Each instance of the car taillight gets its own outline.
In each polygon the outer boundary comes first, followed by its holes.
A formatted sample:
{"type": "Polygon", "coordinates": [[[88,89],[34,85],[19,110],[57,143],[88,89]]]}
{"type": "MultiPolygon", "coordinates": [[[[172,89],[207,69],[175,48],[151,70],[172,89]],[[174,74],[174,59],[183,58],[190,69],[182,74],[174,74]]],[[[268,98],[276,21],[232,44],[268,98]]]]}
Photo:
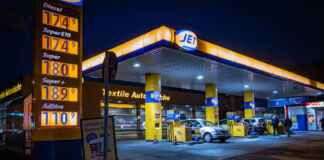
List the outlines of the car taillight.
{"type": "Polygon", "coordinates": [[[256,124],[259,126],[262,124],[260,123],[256,124]]]}

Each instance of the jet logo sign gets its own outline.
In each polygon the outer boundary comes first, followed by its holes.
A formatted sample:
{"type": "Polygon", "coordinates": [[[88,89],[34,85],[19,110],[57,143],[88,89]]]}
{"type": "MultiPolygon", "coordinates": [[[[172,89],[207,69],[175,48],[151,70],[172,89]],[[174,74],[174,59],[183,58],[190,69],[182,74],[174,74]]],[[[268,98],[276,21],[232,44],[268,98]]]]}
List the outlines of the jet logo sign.
{"type": "Polygon", "coordinates": [[[188,30],[178,30],[180,31],[176,31],[176,44],[181,48],[185,50],[192,51],[197,49],[197,36],[192,32],[188,30]]]}

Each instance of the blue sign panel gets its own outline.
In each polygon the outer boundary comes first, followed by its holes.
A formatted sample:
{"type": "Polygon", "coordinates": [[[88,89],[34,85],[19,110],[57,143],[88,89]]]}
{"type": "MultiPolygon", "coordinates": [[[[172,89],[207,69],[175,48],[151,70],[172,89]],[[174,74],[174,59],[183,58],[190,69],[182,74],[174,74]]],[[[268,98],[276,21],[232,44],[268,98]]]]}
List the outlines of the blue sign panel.
{"type": "Polygon", "coordinates": [[[268,100],[268,107],[282,107],[286,105],[287,105],[287,99],[285,98],[281,98],[283,99],[278,99],[268,100]]]}
{"type": "Polygon", "coordinates": [[[239,115],[227,115],[226,118],[228,120],[239,120],[239,115]]]}
{"type": "Polygon", "coordinates": [[[297,97],[293,98],[289,98],[288,104],[290,105],[293,104],[305,104],[309,101],[308,97],[297,97]]]}
{"type": "Polygon", "coordinates": [[[167,120],[173,120],[174,116],[174,114],[167,114],[167,120]]]}
{"type": "Polygon", "coordinates": [[[265,118],[263,119],[268,120],[272,120],[273,118],[273,116],[268,115],[263,117],[265,118]]]}
{"type": "Polygon", "coordinates": [[[161,91],[149,91],[145,92],[146,96],[145,103],[161,103],[161,91]]]}
{"type": "Polygon", "coordinates": [[[218,97],[212,97],[208,98],[205,98],[205,101],[206,105],[204,106],[210,107],[210,106],[214,107],[218,107],[218,97]]]}
{"type": "Polygon", "coordinates": [[[180,120],[180,114],[177,112],[175,112],[174,115],[173,120],[180,120]]]}
{"type": "Polygon", "coordinates": [[[252,102],[244,102],[244,108],[247,109],[255,109],[255,105],[254,101],[250,101],[252,102]]]}

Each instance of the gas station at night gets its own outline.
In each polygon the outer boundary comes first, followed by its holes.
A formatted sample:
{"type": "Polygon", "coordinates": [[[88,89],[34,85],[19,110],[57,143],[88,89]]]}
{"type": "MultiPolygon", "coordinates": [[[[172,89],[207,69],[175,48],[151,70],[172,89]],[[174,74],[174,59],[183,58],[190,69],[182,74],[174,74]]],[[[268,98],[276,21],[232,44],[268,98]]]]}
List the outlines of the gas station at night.
{"type": "MultiPolygon", "coordinates": [[[[175,109],[184,114],[189,118],[202,118],[218,124],[220,118],[226,119],[225,107],[230,103],[226,97],[232,97],[234,108],[226,111],[242,111],[238,115],[242,118],[262,117],[271,111],[266,110],[258,112],[258,108],[276,107],[281,108],[280,112],[274,112],[283,119],[287,116],[296,118],[294,130],[307,130],[307,116],[314,120],[309,130],[320,130],[318,122],[322,115],[321,109],[312,107],[306,104],[311,101],[316,101],[316,97],[322,94],[324,88],[323,84],[251,58],[200,39],[194,33],[187,30],[176,31],[163,25],[156,29],[109,50],[116,53],[118,60],[118,69],[116,80],[112,83],[117,85],[128,86],[127,96],[111,92],[110,96],[114,100],[114,104],[119,110],[114,110],[117,116],[120,108],[137,108],[142,111],[147,101],[143,96],[139,104],[131,105],[133,97],[130,87],[142,88],[142,92],[157,92],[161,92],[162,103],[152,104],[148,108],[157,108],[136,115],[131,113],[124,119],[121,112],[120,119],[116,121],[126,128],[137,124],[135,118],[140,117],[140,123],[145,118],[153,117],[150,126],[155,131],[155,123],[159,123],[158,139],[161,139],[162,127],[167,119],[166,110],[175,109]],[[157,113],[162,115],[155,119],[153,118],[157,113]],[[187,44],[181,41],[192,42],[187,44]],[[169,101],[164,98],[169,96],[169,101]],[[306,110],[311,114],[307,115],[306,110]],[[189,35],[193,38],[188,39],[189,35]]],[[[99,85],[102,73],[101,67],[106,53],[101,53],[91,58],[84,60],[82,64],[83,76],[90,81],[84,82],[84,117],[89,117],[85,115],[96,110],[97,117],[100,113],[99,108],[95,109],[92,103],[85,102],[89,94],[93,94],[90,90],[101,90],[105,87],[99,85]]],[[[97,96],[96,102],[99,107],[99,101],[103,101],[102,96],[97,96]]],[[[126,91],[114,86],[115,91],[126,91]]],[[[146,140],[153,140],[153,135],[146,140]]]]}
{"type": "MultiPolygon", "coordinates": [[[[227,119],[228,128],[232,136],[247,136],[246,127],[239,126],[239,119],[246,118],[260,117],[270,121],[274,114],[283,119],[287,116],[293,120],[292,130],[320,130],[319,121],[324,113],[324,104],[320,100],[324,88],[324,84],[312,80],[251,58],[200,39],[193,32],[186,30],[177,30],[162,26],[109,50],[118,56],[118,70],[115,80],[111,83],[109,93],[109,114],[114,116],[114,125],[117,139],[144,139],[148,141],[161,140],[165,138],[174,141],[173,137],[169,138],[169,122],[173,121],[172,129],[181,128],[178,120],[204,119],[220,125],[220,119],[227,119]],[[243,127],[243,131],[234,131],[236,127],[243,127]]],[[[14,131],[18,134],[20,131],[32,129],[33,125],[30,114],[31,100],[31,76],[25,75],[18,81],[14,81],[11,89],[1,93],[1,106],[6,118],[1,119],[2,124],[3,136],[7,138],[7,144],[11,146],[16,139],[11,139],[14,131]]],[[[82,72],[83,76],[82,85],[83,90],[82,97],[82,110],[79,119],[89,119],[103,116],[104,96],[104,84],[102,76],[102,66],[105,56],[105,51],[82,62],[82,72]]],[[[191,141],[193,137],[188,136],[189,132],[185,129],[180,130],[180,134],[172,133],[177,135],[180,142],[191,141]]],[[[61,106],[48,106],[48,109],[56,109],[61,106]]],[[[196,131],[195,136],[205,137],[196,131]]]]}
{"type": "MultiPolygon", "coordinates": [[[[61,37],[57,35],[47,35],[55,32],[37,33],[39,44],[35,50],[40,58],[35,60],[34,76],[24,75],[10,84],[7,89],[0,91],[0,128],[2,132],[2,138],[10,148],[29,154],[33,153],[33,147],[40,148],[53,145],[52,141],[67,141],[62,143],[55,143],[56,147],[55,151],[59,152],[58,146],[75,147],[72,152],[83,154],[88,153],[81,153],[81,144],[88,143],[91,149],[91,156],[102,156],[102,153],[95,153],[93,147],[100,142],[102,151],[102,134],[87,133],[95,123],[81,124],[89,120],[93,120],[104,116],[105,93],[109,94],[109,113],[113,118],[113,149],[119,140],[139,139],[148,143],[157,143],[161,141],[182,142],[203,140],[209,142],[218,139],[222,142],[232,137],[245,137],[254,132],[240,120],[258,118],[263,119],[266,129],[264,133],[272,134],[271,121],[276,115],[281,121],[288,117],[292,120],[291,131],[314,131],[321,130],[320,119],[324,117],[324,84],[260,61],[200,39],[199,34],[185,29],[176,30],[166,26],[162,26],[132,39],[124,43],[82,61],[82,38],[78,37],[82,29],[82,25],[66,28],[73,33],[71,37],[61,37]],[[105,92],[105,86],[102,68],[107,52],[116,54],[118,65],[116,77],[109,85],[109,91],[105,92]],[[79,49],[66,49],[66,54],[62,54],[64,47],[58,51],[52,48],[56,36],[60,37],[68,45],[75,46],[79,45],[79,49]],[[216,131],[200,130],[204,127],[225,127],[216,131]],[[62,73],[54,73],[55,64],[61,67],[62,73]],[[44,68],[45,64],[52,67],[44,68]],[[70,68],[64,72],[64,67],[70,68]],[[48,72],[53,69],[53,73],[48,72]]],[[[43,6],[42,15],[42,25],[52,29],[56,27],[49,22],[53,18],[44,19],[45,15],[51,16],[60,10],[48,4],[43,6]]],[[[60,16],[66,14],[70,17],[69,22],[79,24],[74,12],[66,12],[61,10],[60,16]]],[[[284,134],[285,130],[281,128],[279,133],[284,134]]],[[[62,25],[58,31],[66,29],[62,25]]],[[[41,156],[42,152],[35,154],[41,156]]]]}

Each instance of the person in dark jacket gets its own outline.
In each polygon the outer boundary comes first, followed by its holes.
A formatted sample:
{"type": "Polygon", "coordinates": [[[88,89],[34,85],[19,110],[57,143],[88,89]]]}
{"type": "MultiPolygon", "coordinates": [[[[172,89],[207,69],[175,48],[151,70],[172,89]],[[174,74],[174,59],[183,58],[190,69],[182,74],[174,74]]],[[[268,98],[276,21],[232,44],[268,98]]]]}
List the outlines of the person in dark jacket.
{"type": "Polygon", "coordinates": [[[274,137],[276,134],[276,130],[279,137],[279,118],[275,115],[273,119],[272,120],[273,131],[274,137]]]}
{"type": "Polygon", "coordinates": [[[321,121],[320,119],[322,131],[324,131],[324,117],[322,117],[321,121]]]}
{"type": "Polygon", "coordinates": [[[290,137],[290,133],[291,133],[290,129],[292,125],[292,121],[288,118],[290,117],[287,117],[284,122],[284,124],[287,134],[288,137],[290,137]]]}

